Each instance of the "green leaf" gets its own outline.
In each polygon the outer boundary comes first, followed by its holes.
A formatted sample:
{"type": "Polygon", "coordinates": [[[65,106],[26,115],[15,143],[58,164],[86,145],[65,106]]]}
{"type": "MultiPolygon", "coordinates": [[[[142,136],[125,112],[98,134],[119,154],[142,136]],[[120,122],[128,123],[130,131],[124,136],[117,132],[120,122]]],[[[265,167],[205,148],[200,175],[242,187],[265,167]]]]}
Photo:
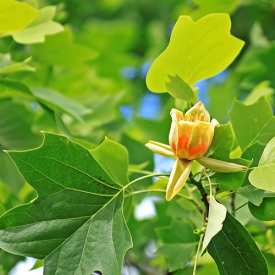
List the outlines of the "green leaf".
{"type": "Polygon", "coordinates": [[[267,145],[263,152],[263,153],[259,162],[259,166],[252,171],[249,176],[249,180],[251,184],[260,189],[268,190],[274,192],[275,192],[274,179],[273,181],[275,174],[275,138],[273,138],[267,145]]]}
{"type": "MultiPolygon", "coordinates": [[[[230,153],[234,143],[233,135],[230,123],[218,127],[215,127],[214,137],[212,142],[208,150],[205,155],[210,158],[218,159],[224,161],[246,166],[249,167],[252,162],[247,160],[238,158],[238,159],[230,159],[230,153]]],[[[239,171],[241,172],[229,173],[215,173],[211,179],[212,183],[218,183],[221,191],[225,191],[239,188],[241,185],[247,172],[248,171],[239,171]]]]}
{"type": "Polygon", "coordinates": [[[262,97],[264,96],[266,98],[270,97],[274,92],[274,89],[270,87],[270,82],[268,81],[264,81],[260,83],[248,94],[248,96],[244,99],[243,103],[246,105],[252,105],[262,97]]]}
{"type": "Polygon", "coordinates": [[[259,206],[255,206],[253,203],[249,202],[248,205],[249,209],[251,213],[256,219],[264,221],[270,221],[275,220],[275,198],[273,197],[270,198],[264,198],[262,202],[259,206]]]}
{"type": "Polygon", "coordinates": [[[43,260],[41,260],[37,259],[35,263],[31,269],[30,268],[30,272],[31,270],[35,270],[39,268],[43,267],[44,263],[43,260]]]}
{"type": "Polygon", "coordinates": [[[234,37],[230,34],[231,23],[230,18],[227,14],[212,14],[204,17],[197,22],[193,22],[190,16],[180,16],[174,27],[169,44],[165,51],[156,59],[150,68],[146,79],[147,87],[154,92],[166,92],[165,82],[169,81],[168,75],[174,76],[177,75],[191,87],[198,81],[212,76],[223,70],[233,61],[240,51],[244,44],[242,41],[234,37]]]}
{"type": "Polygon", "coordinates": [[[208,14],[215,13],[226,13],[230,14],[234,12],[240,3],[240,1],[238,0],[210,0],[206,1],[202,0],[192,0],[193,3],[198,6],[198,8],[191,12],[190,17],[191,15],[192,19],[197,20],[204,16],[208,14]]]}
{"type": "Polygon", "coordinates": [[[27,64],[31,59],[32,58],[28,58],[26,59],[22,62],[13,62],[12,63],[10,54],[0,54],[0,74],[7,74],[19,71],[35,71],[35,68],[32,67],[27,64]]]}
{"type": "MultiPolygon", "coordinates": [[[[238,192],[245,197],[251,202],[256,205],[259,205],[262,201],[264,197],[271,197],[275,196],[275,193],[257,188],[250,184],[250,183],[248,178],[251,171],[248,171],[242,184],[242,188],[239,189],[238,192]]],[[[250,146],[243,152],[242,157],[246,159],[253,159],[252,162],[251,167],[257,167],[260,160],[262,154],[266,146],[262,144],[257,141],[257,142],[250,146]]]]}
{"type": "Polygon", "coordinates": [[[225,221],[227,211],[226,207],[215,200],[215,199],[211,194],[210,199],[210,203],[208,220],[207,227],[205,233],[202,249],[202,253],[204,252],[211,240],[218,232],[222,230],[224,219],[225,221]]]}
{"type": "Polygon", "coordinates": [[[132,245],[131,236],[126,225],[122,212],[123,194],[123,187],[118,183],[112,180],[109,176],[86,149],[62,136],[45,133],[44,143],[38,148],[33,150],[21,152],[9,151],[8,153],[13,160],[27,182],[37,190],[38,198],[33,202],[14,208],[0,217],[0,246],[11,253],[44,259],[44,275],[58,273],[90,275],[93,271],[98,270],[107,275],[120,275],[124,254],[132,245]]]}
{"type": "Polygon", "coordinates": [[[235,274],[242,275],[252,274],[255,275],[259,274],[264,275],[268,275],[268,270],[266,262],[264,257],[252,237],[249,233],[231,214],[227,213],[225,221],[224,221],[222,230],[213,238],[208,246],[208,251],[217,264],[220,274],[221,275],[235,274]]]}
{"type": "Polygon", "coordinates": [[[97,57],[97,52],[90,48],[86,46],[74,43],[72,33],[69,27],[65,27],[64,31],[58,33],[50,36],[45,37],[45,42],[42,44],[36,44],[31,46],[31,50],[33,51],[33,57],[39,61],[44,64],[54,65],[58,65],[71,68],[79,67],[84,65],[87,60],[91,60],[97,57]]]}
{"type": "Polygon", "coordinates": [[[0,33],[9,33],[17,31],[23,28],[35,18],[39,15],[39,12],[30,6],[24,3],[21,3],[17,1],[9,0],[1,0],[0,7],[0,33]]]}
{"type": "Polygon", "coordinates": [[[53,18],[55,14],[56,8],[55,6],[46,6],[39,10],[39,16],[34,19],[27,27],[22,30],[13,33],[12,36],[14,40],[18,43],[24,44],[41,43],[45,41],[45,35],[49,35],[57,33],[63,30],[63,26],[58,23],[52,21],[52,17],[53,18]]]}
{"type": "Polygon", "coordinates": [[[194,253],[197,245],[198,237],[192,232],[195,228],[193,224],[191,224],[187,219],[186,221],[182,220],[183,221],[172,220],[170,227],[157,228],[156,232],[158,236],[163,243],[161,247],[157,249],[156,253],[166,256],[168,259],[169,271],[174,271],[180,268],[184,268],[185,264],[190,260],[194,253]]]}
{"type": "Polygon", "coordinates": [[[115,142],[110,140],[106,136],[105,139],[96,149],[89,151],[92,155],[101,166],[109,175],[113,180],[119,183],[123,186],[128,185],[128,174],[127,176],[128,168],[128,153],[125,147],[115,142]]]}
{"type": "Polygon", "coordinates": [[[185,82],[177,75],[175,77],[168,75],[169,81],[165,83],[167,91],[170,95],[177,99],[186,100],[184,101],[189,101],[194,97],[194,93],[190,86],[185,82]]]}
{"type": "Polygon", "coordinates": [[[258,140],[261,144],[267,144],[272,137],[275,136],[275,120],[271,106],[265,98],[262,97],[253,104],[248,106],[236,100],[234,100],[232,108],[229,115],[233,130],[235,134],[237,142],[243,151],[249,146],[258,140]]]}
{"type": "Polygon", "coordinates": [[[81,116],[87,114],[91,112],[91,110],[86,108],[75,101],[73,101],[59,93],[55,91],[49,89],[41,88],[32,89],[32,92],[37,99],[44,104],[56,107],[56,108],[65,113],[66,113],[74,118],[80,122],[84,123],[84,122],[81,116]]]}

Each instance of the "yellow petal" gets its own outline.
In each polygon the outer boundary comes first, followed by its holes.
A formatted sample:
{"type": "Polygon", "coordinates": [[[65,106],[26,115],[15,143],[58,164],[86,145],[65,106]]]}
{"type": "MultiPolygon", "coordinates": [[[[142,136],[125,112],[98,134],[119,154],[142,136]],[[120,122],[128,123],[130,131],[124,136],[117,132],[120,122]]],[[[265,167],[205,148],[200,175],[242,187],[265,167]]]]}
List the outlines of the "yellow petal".
{"type": "Polygon", "coordinates": [[[247,167],[245,166],[239,165],[234,163],[228,162],[223,161],[215,159],[201,157],[195,160],[201,164],[201,165],[214,171],[228,173],[232,172],[236,172],[241,171],[247,169],[247,167]]]}
{"type": "Polygon", "coordinates": [[[170,113],[171,117],[172,117],[172,121],[170,130],[169,135],[169,143],[171,147],[175,154],[177,152],[178,136],[178,121],[183,119],[183,115],[181,111],[174,109],[172,109],[170,113]]]}
{"type": "Polygon", "coordinates": [[[154,144],[150,142],[144,145],[152,151],[163,156],[167,157],[174,158],[176,157],[174,153],[170,150],[167,150],[167,149],[156,144],[154,144]]]}
{"type": "Polygon", "coordinates": [[[199,102],[196,104],[190,109],[186,112],[187,121],[191,121],[195,122],[197,120],[208,122],[210,122],[210,116],[208,112],[205,108],[203,103],[199,102]]]}
{"type": "Polygon", "coordinates": [[[212,141],[214,134],[214,125],[210,123],[197,120],[191,136],[189,142],[187,150],[189,154],[187,158],[191,160],[192,159],[196,159],[204,155],[208,149],[212,142],[212,141]]]}
{"type": "Polygon", "coordinates": [[[185,160],[181,159],[177,159],[173,167],[167,187],[166,192],[166,200],[169,201],[180,191],[186,182],[190,173],[192,166],[192,161],[185,160]]]}

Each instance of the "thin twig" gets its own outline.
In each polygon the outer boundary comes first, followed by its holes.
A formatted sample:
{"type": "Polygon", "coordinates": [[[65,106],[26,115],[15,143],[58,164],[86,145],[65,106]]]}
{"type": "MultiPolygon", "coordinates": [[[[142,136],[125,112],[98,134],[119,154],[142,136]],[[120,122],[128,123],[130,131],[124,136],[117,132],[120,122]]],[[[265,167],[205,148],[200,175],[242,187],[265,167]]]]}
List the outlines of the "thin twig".
{"type": "Polygon", "coordinates": [[[235,210],[235,198],[236,194],[235,193],[231,193],[230,196],[231,197],[230,202],[231,210],[232,212],[230,213],[234,216],[235,216],[235,212],[234,214],[235,210]]]}

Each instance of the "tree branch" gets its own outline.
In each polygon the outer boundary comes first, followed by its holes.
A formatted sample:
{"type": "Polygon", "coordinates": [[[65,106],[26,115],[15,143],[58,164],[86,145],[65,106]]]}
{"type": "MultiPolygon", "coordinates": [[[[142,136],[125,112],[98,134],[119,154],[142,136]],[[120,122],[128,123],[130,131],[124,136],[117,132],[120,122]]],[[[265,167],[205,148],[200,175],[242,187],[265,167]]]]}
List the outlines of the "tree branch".
{"type": "Polygon", "coordinates": [[[205,207],[204,218],[206,222],[208,221],[209,209],[209,205],[208,198],[207,200],[208,195],[205,190],[201,182],[202,181],[197,181],[193,178],[192,171],[189,178],[190,182],[190,183],[196,186],[201,195],[201,201],[204,203],[205,207]]]}

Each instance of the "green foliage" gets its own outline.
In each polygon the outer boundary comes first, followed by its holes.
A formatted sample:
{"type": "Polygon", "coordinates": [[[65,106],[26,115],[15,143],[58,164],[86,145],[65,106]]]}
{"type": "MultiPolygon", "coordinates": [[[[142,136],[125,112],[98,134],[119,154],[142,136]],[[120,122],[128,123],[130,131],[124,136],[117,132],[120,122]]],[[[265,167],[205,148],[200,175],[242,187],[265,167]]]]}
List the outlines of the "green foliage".
{"type": "Polygon", "coordinates": [[[175,77],[168,75],[169,81],[165,83],[167,91],[170,95],[177,99],[186,100],[184,101],[189,101],[194,97],[194,93],[188,84],[185,82],[177,75],[175,77]]]}
{"type": "Polygon", "coordinates": [[[259,206],[255,206],[255,205],[249,202],[248,207],[249,205],[249,209],[252,215],[259,220],[267,221],[271,221],[275,219],[275,198],[264,198],[262,202],[259,206]]]}
{"type": "Polygon", "coordinates": [[[2,2],[1,0],[0,11],[0,27],[0,33],[9,33],[17,31],[22,29],[35,18],[39,15],[39,12],[27,4],[12,0],[3,0],[2,2]]]}
{"type": "MultiPolygon", "coordinates": [[[[219,159],[225,161],[242,165],[246,166],[250,166],[250,161],[243,159],[231,159],[229,155],[232,149],[234,142],[232,130],[230,123],[223,125],[219,126],[221,127],[216,127],[215,130],[213,141],[205,155],[210,158],[219,159]]],[[[243,181],[247,171],[240,171],[242,172],[223,174],[225,173],[216,173],[213,177],[213,182],[217,182],[222,191],[228,191],[240,187],[243,181]]]]}
{"type": "Polygon", "coordinates": [[[208,247],[208,251],[215,261],[218,267],[220,275],[229,274],[257,274],[268,275],[268,268],[265,260],[261,252],[256,245],[253,239],[249,233],[234,217],[227,213],[226,218],[223,224],[223,228],[211,241],[208,247]]]}
{"type": "Polygon", "coordinates": [[[39,10],[39,16],[34,20],[25,28],[12,34],[13,38],[17,43],[26,44],[37,43],[46,41],[44,36],[47,35],[54,34],[63,30],[63,27],[59,24],[51,20],[55,13],[56,8],[53,6],[47,6],[39,10]]]}
{"type": "Polygon", "coordinates": [[[242,48],[244,43],[238,39],[234,37],[229,33],[231,25],[230,18],[225,14],[212,14],[205,17],[194,23],[190,17],[185,16],[181,16],[178,20],[172,32],[170,43],[167,48],[153,63],[149,71],[146,79],[148,88],[152,91],[157,92],[166,92],[165,82],[169,80],[168,75],[174,76],[177,75],[185,82],[192,87],[198,81],[202,79],[208,78],[218,73],[227,67],[235,58],[242,48]]]}
{"type": "Polygon", "coordinates": [[[249,180],[251,184],[258,188],[275,192],[274,183],[273,184],[274,171],[275,159],[274,152],[274,148],[275,138],[273,138],[267,145],[265,148],[258,165],[259,167],[255,168],[250,174],[249,176],[249,180]]]}
{"type": "Polygon", "coordinates": [[[35,257],[39,259],[44,259],[45,267],[45,274],[51,274],[56,271],[66,270],[67,274],[73,274],[82,270],[82,274],[88,274],[92,271],[99,270],[106,274],[119,274],[121,269],[122,261],[125,251],[131,247],[131,238],[122,213],[123,189],[120,183],[113,181],[87,150],[63,137],[44,132],[45,138],[42,146],[35,150],[20,152],[8,151],[9,154],[26,180],[37,190],[38,198],[33,202],[13,209],[0,218],[0,245],[7,251],[22,255],[35,257]],[[104,261],[109,264],[102,265],[102,253],[110,255],[104,261]],[[70,264],[65,260],[71,258],[70,264]],[[66,247],[74,247],[73,251],[66,247]],[[92,257],[93,261],[88,260],[92,257]],[[111,260],[113,264],[109,265],[111,260]]]}
{"type": "Polygon", "coordinates": [[[168,258],[169,268],[171,272],[184,267],[187,261],[190,260],[195,251],[197,244],[198,238],[193,234],[193,230],[195,229],[194,225],[187,220],[178,221],[172,220],[170,227],[159,228],[156,230],[157,234],[161,241],[162,241],[163,245],[157,249],[156,253],[159,254],[164,255],[168,258]]]}
{"type": "Polygon", "coordinates": [[[270,105],[267,100],[263,96],[252,105],[247,106],[242,103],[235,100],[233,103],[232,109],[229,113],[230,120],[236,137],[237,142],[243,151],[249,146],[258,141],[263,144],[267,144],[271,138],[275,135],[275,130],[274,126],[275,122],[272,109],[270,105]],[[248,129],[244,132],[243,129],[248,129]]]}
{"type": "Polygon", "coordinates": [[[130,1],[126,0],[79,1],[73,0],[1,0],[0,7],[0,265],[0,275],[7,275],[18,262],[28,256],[38,258],[32,270],[44,266],[44,274],[88,274],[119,275],[135,268],[139,274],[165,275],[254,274],[267,274],[267,263],[270,275],[275,271],[274,174],[274,82],[275,36],[274,1],[204,0],[183,1],[175,0],[130,1]],[[184,187],[170,202],[165,201],[165,192],[173,162],[152,153],[144,144],[151,140],[168,144],[171,124],[170,110],[175,107],[184,113],[199,100],[203,102],[211,117],[219,121],[220,127],[216,126],[211,144],[204,156],[224,167],[226,171],[233,166],[240,171],[228,173],[213,171],[194,161],[192,171],[184,187]]]}

